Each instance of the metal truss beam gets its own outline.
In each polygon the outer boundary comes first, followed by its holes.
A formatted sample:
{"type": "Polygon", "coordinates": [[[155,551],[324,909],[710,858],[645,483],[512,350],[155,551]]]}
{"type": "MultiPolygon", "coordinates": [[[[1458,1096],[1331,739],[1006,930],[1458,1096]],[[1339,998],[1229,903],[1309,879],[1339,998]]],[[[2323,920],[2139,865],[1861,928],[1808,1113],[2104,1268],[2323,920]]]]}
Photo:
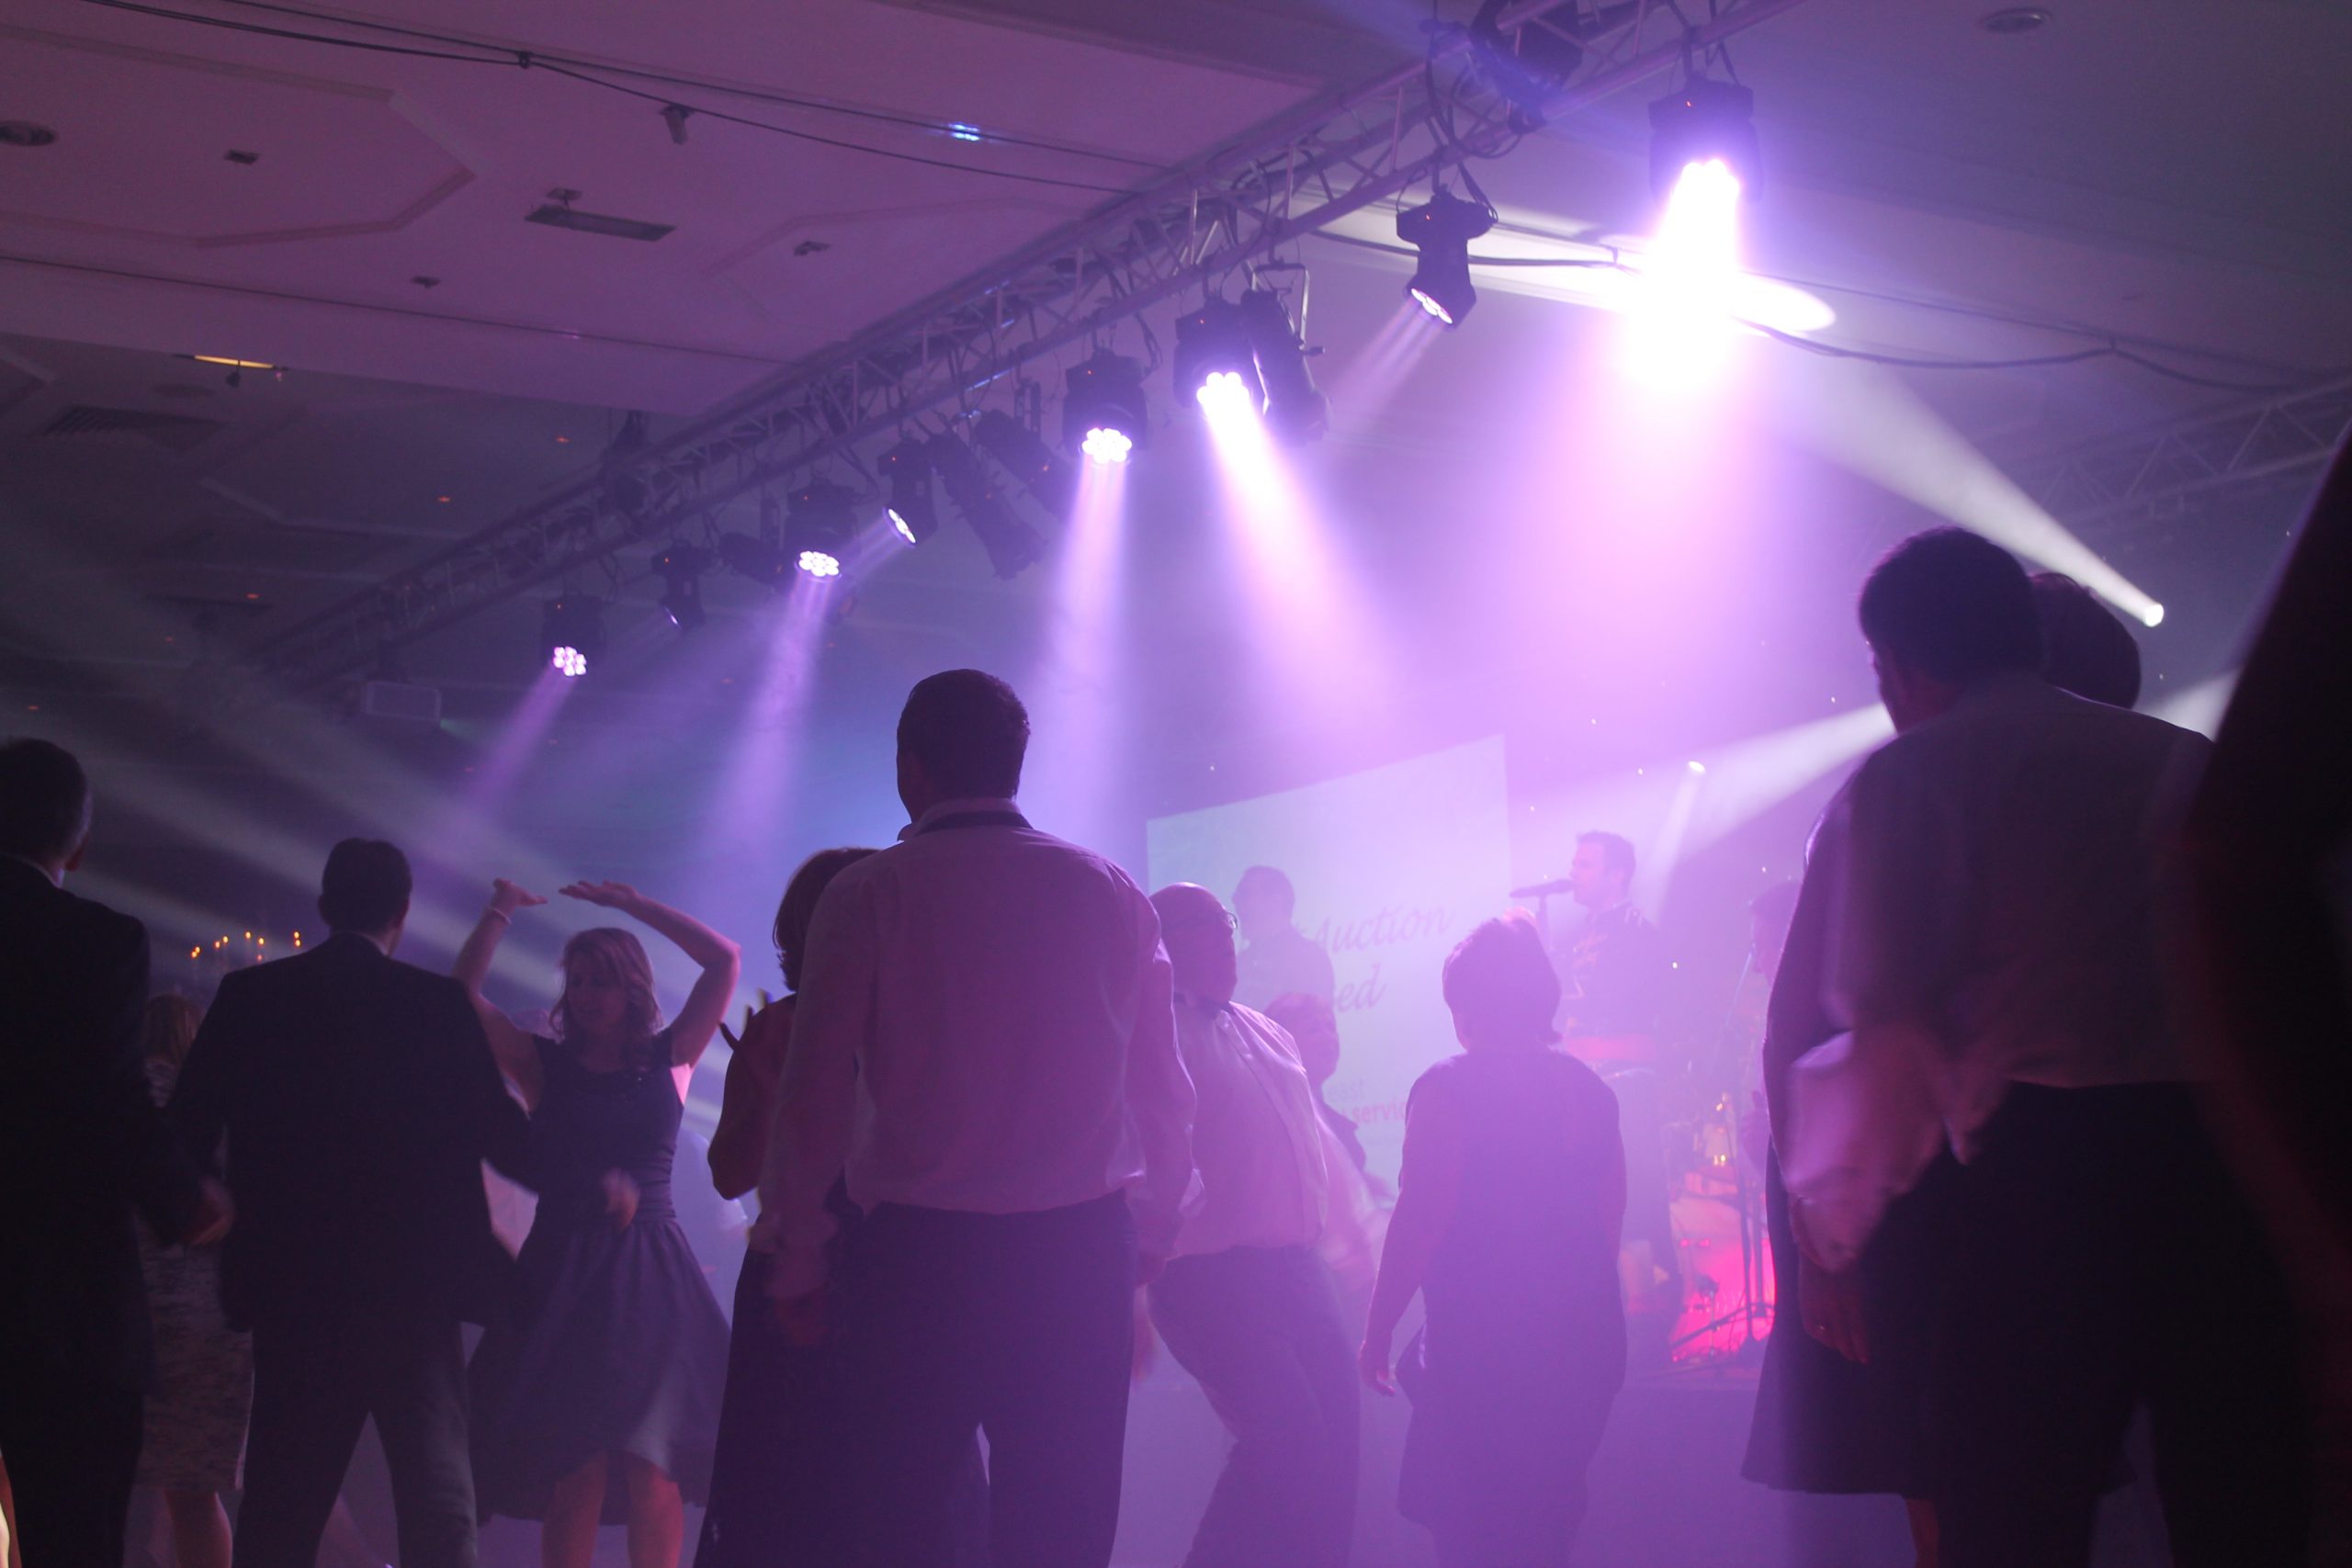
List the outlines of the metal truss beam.
{"type": "Polygon", "coordinates": [[[2345,378],[2093,443],[2020,467],[2016,480],[2039,505],[2069,526],[2109,536],[2192,512],[2224,493],[2319,468],[2352,436],[2352,378],[2345,378]]]}
{"type": "MultiPolygon", "coordinates": [[[[1031,361],[1098,337],[1124,320],[1253,263],[1345,215],[1432,180],[1466,158],[1501,153],[1526,128],[1488,76],[1470,67],[1470,39],[1458,28],[1440,37],[1432,55],[1351,90],[1326,95],[884,321],[672,434],[633,452],[609,453],[597,473],[560,489],[370,590],[346,598],[257,648],[255,694],[315,687],[541,583],[627,549],[712,530],[718,507],[951,404],[968,403],[1031,361]]],[[[1664,0],[1613,5],[1534,0],[1507,9],[1501,28],[1573,29],[1585,52],[1581,68],[1544,103],[1547,116],[1568,113],[1673,67],[1802,0],[1732,0],[1704,25],[1688,28],[1664,0]]]]}

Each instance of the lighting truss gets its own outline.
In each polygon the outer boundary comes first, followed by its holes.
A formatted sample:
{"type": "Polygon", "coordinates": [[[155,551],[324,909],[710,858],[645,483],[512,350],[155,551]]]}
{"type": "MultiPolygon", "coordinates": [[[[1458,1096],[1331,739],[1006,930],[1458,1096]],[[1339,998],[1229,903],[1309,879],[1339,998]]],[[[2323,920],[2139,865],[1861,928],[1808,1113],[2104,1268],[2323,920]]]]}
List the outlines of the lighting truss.
{"type": "MultiPolygon", "coordinates": [[[[1499,155],[1523,132],[1510,103],[1468,65],[1468,31],[1451,28],[1435,37],[1431,62],[1416,59],[1363,85],[1322,95],[774,378],[720,409],[528,505],[429,558],[303,621],[254,649],[255,696],[314,688],[575,568],[627,549],[715,540],[717,512],[733,501],[899,429],[924,412],[969,401],[1032,361],[1100,338],[1111,326],[1266,256],[1350,213],[1425,185],[1467,157],[1499,155]],[[644,503],[623,511],[613,499],[622,488],[644,503]]],[[[1530,0],[1503,13],[1502,28],[1575,29],[1583,51],[1579,71],[1553,95],[1555,118],[1682,64],[1686,58],[1797,6],[1803,0],[1728,0],[1695,28],[1665,3],[1591,6],[1583,0],[1530,0]]]]}
{"type": "Polygon", "coordinates": [[[2048,513],[2077,532],[2089,527],[2104,539],[2196,512],[2230,492],[2308,474],[2315,484],[2318,470],[2352,435],[2352,378],[2344,378],[2134,431],[2016,465],[2011,473],[2021,489],[2048,513]]]}

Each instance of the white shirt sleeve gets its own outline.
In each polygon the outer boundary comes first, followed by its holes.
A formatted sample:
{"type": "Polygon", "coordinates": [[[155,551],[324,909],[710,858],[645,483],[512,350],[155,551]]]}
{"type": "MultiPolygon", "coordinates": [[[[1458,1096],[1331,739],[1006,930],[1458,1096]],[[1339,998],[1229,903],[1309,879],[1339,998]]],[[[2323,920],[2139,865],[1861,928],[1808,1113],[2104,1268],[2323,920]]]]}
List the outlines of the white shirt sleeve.
{"type": "Polygon", "coordinates": [[[804,1294],[823,1283],[828,1270],[823,1250],[838,1227],[825,1202],[832,1183],[841,1176],[850,1149],[856,1090],[857,1054],[867,1034],[873,1012],[878,953],[868,903],[857,885],[836,883],[820,902],[812,919],[804,962],[805,986],[797,1000],[759,1188],[762,1204],[761,1236],[775,1256],[768,1278],[769,1294],[782,1300],[804,1294]]]}
{"type": "Polygon", "coordinates": [[[1143,961],[1135,1026],[1129,1042],[1125,1079],[1127,1113],[1139,1140],[1144,1167],[1142,1181],[1129,1191],[1140,1252],[1165,1258],[1173,1252],[1184,1206],[1194,1181],[1192,1133],[1195,1104],[1194,1089],[1179,1049],[1174,1015],[1172,967],[1160,941],[1157,911],[1138,889],[1132,894],[1137,912],[1137,939],[1143,961]]]}

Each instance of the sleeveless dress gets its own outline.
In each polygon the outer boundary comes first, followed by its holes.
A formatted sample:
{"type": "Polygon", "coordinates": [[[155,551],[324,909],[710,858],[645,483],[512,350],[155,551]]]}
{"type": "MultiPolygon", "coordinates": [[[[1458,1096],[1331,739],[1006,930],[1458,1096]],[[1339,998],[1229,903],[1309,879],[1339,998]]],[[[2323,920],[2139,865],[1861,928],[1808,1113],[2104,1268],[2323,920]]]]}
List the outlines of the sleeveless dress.
{"type": "MultiPolygon", "coordinates": [[[[164,1247],[141,1220],[138,1227],[141,1257],[153,1328],[155,1382],[145,1403],[144,1435],[136,1477],[138,1485],[191,1492],[234,1490],[239,1480],[252,1394],[251,1336],[227,1327],[220,1295],[220,1247],[164,1247]]],[[[159,1105],[168,1101],[177,1076],[176,1066],[151,1057],[144,1067],[151,1094],[159,1105]]]]}
{"type": "MultiPolygon", "coordinates": [[[[728,1326],[671,1204],[671,1170],[683,1108],[670,1068],[670,1034],[665,1031],[649,1045],[645,1065],[599,1074],[582,1067],[573,1053],[550,1039],[535,1038],[544,1088],[532,1119],[543,1185],[536,1215],[518,1258],[519,1309],[511,1320],[489,1326],[471,1360],[472,1457],[480,1514],[541,1519],[554,1484],[600,1453],[627,1453],[656,1465],[676,1482],[686,1503],[707,1501],[728,1352],[728,1326]],[[635,1218],[622,1229],[607,1214],[602,1179],[614,1168],[628,1173],[639,1190],[635,1218]]],[[[626,1522],[629,1492],[617,1473],[607,1476],[602,1522],[626,1522]]]]}
{"type": "Polygon", "coordinates": [[[1415,1084],[1408,1107],[1442,1095],[1467,1138],[1457,1208],[1424,1276],[1425,1326],[1404,1353],[1398,1376],[1413,1404],[1400,1473],[1399,1512],[1432,1531],[1441,1564],[1549,1568],[1564,1563],[1586,1506],[1585,1475],[1625,1375],[1627,1337],[1612,1238],[1623,1167],[1614,1097],[1592,1069],[1555,1048],[1469,1052],[1434,1066],[1415,1084]]]}

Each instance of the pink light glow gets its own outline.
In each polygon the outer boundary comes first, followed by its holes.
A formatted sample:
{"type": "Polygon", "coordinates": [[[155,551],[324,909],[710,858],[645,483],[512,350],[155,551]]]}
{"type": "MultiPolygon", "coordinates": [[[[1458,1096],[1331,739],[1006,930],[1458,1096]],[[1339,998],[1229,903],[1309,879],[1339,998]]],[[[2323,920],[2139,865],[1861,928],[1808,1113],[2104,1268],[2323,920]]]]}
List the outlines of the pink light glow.
{"type": "Polygon", "coordinates": [[[1212,378],[1201,399],[1232,525],[1237,575],[1252,604],[1249,634],[1262,651],[1269,701],[1329,710],[1374,701],[1388,685],[1388,663],[1360,584],[1345,563],[1328,521],[1320,516],[1238,378],[1212,378]]]}
{"type": "Polygon", "coordinates": [[[1376,334],[1350,358],[1329,385],[1335,428],[1362,432],[1372,429],[1431,345],[1444,335],[1430,317],[1413,304],[1400,302],[1376,334]]]}
{"type": "Polygon", "coordinates": [[[1670,194],[1654,242],[1642,259],[1630,310],[1626,368],[1638,381],[1665,390],[1707,385],[1718,376],[1739,332],[1736,306],[1742,279],[1738,252],[1739,179],[1722,160],[1687,165],[1670,194]]]}
{"type": "Polygon", "coordinates": [[[1055,568],[1053,604],[1035,666],[1018,684],[1036,718],[1025,796],[1065,835],[1099,847],[1113,843],[1122,820],[1114,806],[1118,761],[1132,743],[1126,650],[1120,635],[1126,571],[1125,522],[1126,464],[1097,461],[1080,465],[1076,496],[1055,568]]]}
{"type": "Polygon", "coordinates": [[[840,577],[842,569],[839,558],[829,553],[812,549],[800,552],[797,563],[800,571],[813,578],[829,579],[840,577]]]}
{"type": "Polygon", "coordinates": [[[584,674],[587,668],[587,660],[580,650],[569,646],[562,646],[552,649],[550,667],[567,678],[577,678],[584,674]]]}
{"type": "Polygon", "coordinates": [[[719,777],[710,817],[712,852],[738,859],[771,852],[785,824],[805,717],[831,596],[822,581],[802,575],[757,615],[754,624],[759,640],[752,656],[759,671],[746,706],[736,721],[738,740],[719,777]]]}

